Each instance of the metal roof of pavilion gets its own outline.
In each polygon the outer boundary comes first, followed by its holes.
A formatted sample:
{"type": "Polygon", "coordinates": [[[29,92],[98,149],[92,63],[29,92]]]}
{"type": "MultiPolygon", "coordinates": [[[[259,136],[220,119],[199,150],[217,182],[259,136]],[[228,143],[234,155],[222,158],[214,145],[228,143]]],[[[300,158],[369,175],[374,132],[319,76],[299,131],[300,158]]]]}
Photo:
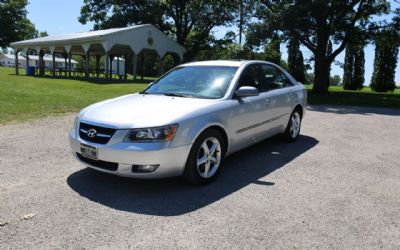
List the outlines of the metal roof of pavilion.
{"type": "Polygon", "coordinates": [[[71,52],[78,54],[84,54],[87,50],[92,54],[103,54],[107,52],[115,54],[123,54],[132,51],[137,55],[142,49],[155,50],[161,58],[167,53],[175,53],[182,59],[185,48],[166,35],[151,24],[143,24],[129,27],[74,33],[50,36],[27,40],[11,43],[11,47],[15,49],[25,50],[29,49],[42,50],[53,52],[53,51],[67,53],[71,52]]]}

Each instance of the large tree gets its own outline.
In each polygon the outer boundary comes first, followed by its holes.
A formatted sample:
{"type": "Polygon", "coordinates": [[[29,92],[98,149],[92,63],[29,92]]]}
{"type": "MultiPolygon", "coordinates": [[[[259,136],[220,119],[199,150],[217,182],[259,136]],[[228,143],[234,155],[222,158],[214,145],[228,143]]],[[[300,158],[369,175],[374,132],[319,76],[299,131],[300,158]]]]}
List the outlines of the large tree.
{"type": "Polygon", "coordinates": [[[289,40],[287,47],[288,51],[288,65],[289,73],[298,81],[304,84],[306,83],[305,73],[306,69],[305,68],[303,55],[300,49],[300,42],[295,37],[291,37],[289,40]]]}
{"type": "Polygon", "coordinates": [[[390,22],[384,21],[384,25],[381,25],[377,27],[372,34],[373,39],[376,47],[375,52],[374,66],[374,70],[371,81],[371,88],[375,91],[380,92],[393,91],[395,87],[395,72],[397,63],[397,59],[399,51],[400,41],[400,7],[393,11],[394,16],[390,22]]]}
{"type": "Polygon", "coordinates": [[[272,37],[270,41],[265,46],[264,50],[265,60],[268,61],[272,62],[279,65],[281,64],[281,53],[280,51],[281,39],[279,35],[275,33],[272,37]]]}
{"type": "Polygon", "coordinates": [[[388,10],[389,2],[384,0],[293,0],[282,0],[278,1],[268,0],[261,0],[261,5],[258,11],[258,18],[267,23],[271,23],[284,32],[287,32],[294,36],[314,54],[315,65],[314,66],[314,81],[313,92],[322,93],[327,93],[329,85],[329,75],[330,67],[336,56],[342,52],[345,48],[356,27],[362,30],[366,27],[372,16],[380,14],[388,10]],[[333,44],[333,48],[331,52],[328,50],[329,43],[333,44]]]}
{"type": "Polygon", "coordinates": [[[347,90],[361,90],[365,81],[364,77],[365,71],[365,59],[364,48],[366,44],[364,35],[359,35],[353,37],[346,45],[344,65],[343,80],[343,88],[347,90]]]}
{"type": "Polygon", "coordinates": [[[27,39],[33,38],[35,34],[35,28],[33,24],[27,19],[26,14],[27,16],[26,6],[29,2],[26,0],[0,0],[0,47],[7,47],[12,42],[27,39]]]}
{"type": "Polygon", "coordinates": [[[381,92],[393,91],[395,88],[395,71],[397,63],[397,58],[399,50],[400,41],[399,37],[399,33],[397,30],[389,29],[380,32],[376,34],[376,38],[375,43],[376,47],[375,52],[374,69],[371,81],[371,87],[374,91],[381,92]]]}
{"type": "Polygon", "coordinates": [[[191,0],[163,0],[165,1],[149,0],[84,0],[84,4],[81,9],[81,14],[79,21],[84,24],[88,21],[95,21],[94,29],[117,27],[122,27],[136,24],[151,23],[166,33],[174,36],[179,44],[183,45],[187,49],[186,60],[191,60],[207,43],[210,38],[211,31],[214,27],[228,24],[234,22],[238,9],[238,1],[191,0]]]}

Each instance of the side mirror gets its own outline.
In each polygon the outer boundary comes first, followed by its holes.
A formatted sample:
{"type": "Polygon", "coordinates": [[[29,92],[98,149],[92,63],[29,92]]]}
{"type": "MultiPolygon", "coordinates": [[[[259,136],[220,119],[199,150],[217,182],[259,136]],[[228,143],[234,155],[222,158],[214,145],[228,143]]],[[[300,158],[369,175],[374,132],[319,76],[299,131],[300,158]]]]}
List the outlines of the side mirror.
{"type": "Polygon", "coordinates": [[[249,86],[242,86],[235,92],[237,97],[243,97],[254,96],[258,96],[259,94],[259,92],[257,88],[249,86]]]}

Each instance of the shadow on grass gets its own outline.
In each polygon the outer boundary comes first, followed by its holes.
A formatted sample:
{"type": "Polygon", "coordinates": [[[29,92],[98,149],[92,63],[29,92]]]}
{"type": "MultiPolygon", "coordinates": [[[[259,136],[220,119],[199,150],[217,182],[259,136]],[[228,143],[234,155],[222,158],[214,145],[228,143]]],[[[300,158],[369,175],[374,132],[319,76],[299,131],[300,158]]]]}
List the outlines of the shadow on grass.
{"type": "Polygon", "coordinates": [[[206,186],[194,186],[186,184],[178,178],[155,180],[141,180],[117,177],[86,168],[71,174],[67,179],[68,185],[76,192],[92,201],[96,202],[114,209],[141,214],[163,216],[175,216],[188,213],[206,206],[226,197],[248,185],[261,185],[267,188],[273,185],[280,185],[260,179],[268,176],[272,172],[286,165],[300,155],[306,152],[319,143],[316,139],[308,136],[300,136],[295,143],[283,143],[277,138],[273,138],[255,145],[232,155],[226,159],[222,173],[216,181],[206,186]]]}
{"type": "Polygon", "coordinates": [[[371,115],[376,114],[381,115],[400,116],[400,109],[387,108],[377,107],[360,107],[352,106],[336,105],[332,105],[321,104],[317,105],[309,105],[306,109],[313,111],[330,113],[341,114],[354,114],[371,115]]]}
{"type": "MultiPolygon", "coordinates": [[[[63,80],[76,80],[90,83],[99,84],[148,84],[154,81],[153,79],[140,79],[140,77],[135,80],[131,79],[127,79],[127,80],[123,79],[119,79],[111,78],[113,79],[97,78],[92,77],[90,78],[81,77],[75,76],[77,77],[71,76],[73,77],[59,76],[54,77],[52,76],[39,76],[35,75],[30,77],[46,79],[63,80]]],[[[17,76],[16,74],[9,74],[7,75],[12,75],[17,76]]]]}
{"type": "Polygon", "coordinates": [[[374,107],[393,108],[400,109],[400,95],[393,93],[377,93],[355,92],[348,91],[338,92],[332,91],[328,94],[315,94],[310,91],[308,93],[308,100],[309,104],[323,104],[342,105],[359,106],[370,107],[374,107]]]}

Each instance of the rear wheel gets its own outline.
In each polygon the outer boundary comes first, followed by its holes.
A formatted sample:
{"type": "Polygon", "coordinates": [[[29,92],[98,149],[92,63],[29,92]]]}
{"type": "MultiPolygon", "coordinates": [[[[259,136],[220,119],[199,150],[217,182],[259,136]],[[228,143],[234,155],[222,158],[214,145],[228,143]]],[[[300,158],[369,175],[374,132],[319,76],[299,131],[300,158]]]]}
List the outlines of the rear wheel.
{"type": "Polygon", "coordinates": [[[185,180],[191,183],[196,184],[203,184],[208,183],[212,181],[217,177],[221,170],[221,164],[224,157],[225,148],[226,146],[223,138],[218,131],[211,129],[204,132],[198,137],[193,145],[188,158],[185,168],[183,176],[185,180]]]}
{"type": "Polygon", "coordinates": [[[301,116],[300,112],[298,108],[296,108],[292,113],[290,118],[286,129],[283,135],[284,139],[289,142],[292,142],[296,140],[300,132],[301,124],[301,116]]]}

